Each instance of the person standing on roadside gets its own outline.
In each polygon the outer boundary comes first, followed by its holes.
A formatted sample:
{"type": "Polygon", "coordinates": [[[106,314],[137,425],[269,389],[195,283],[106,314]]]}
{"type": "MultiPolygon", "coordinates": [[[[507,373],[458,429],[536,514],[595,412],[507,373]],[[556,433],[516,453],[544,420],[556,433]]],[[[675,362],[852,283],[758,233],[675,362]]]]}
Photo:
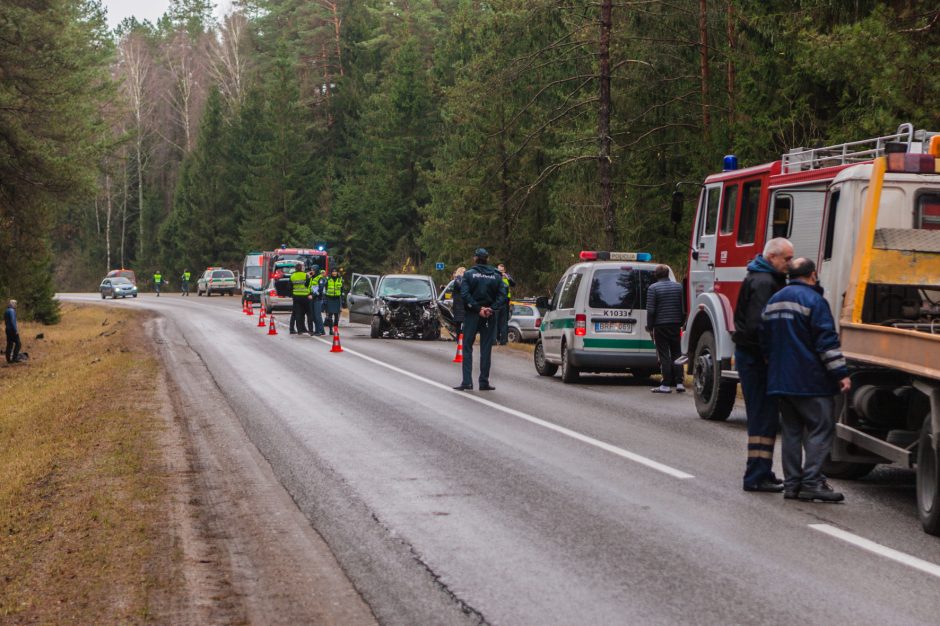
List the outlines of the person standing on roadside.
{"type": "Polygon", "coordinates": [[[309,297],[309,310],[310,328],[308,329],[311,336],[317,335],[321,336],[325,334],[324,329],[322,311],[322,293],[325,281],[321,280],[319,265],[314,265],[310,274],[310,278],[311,292],[309,297]]]}
{"type": "Polygon", "coordinates": [[[342,306],[342,297],[344,282],[338,271],[333,269],[330,276],[326,281],[326,289],[325,291],[326,301],[327,323],[330,335],[334,333],[334,328],[338,327],[339,323],[342,306]]]}
{"type": "Polygon", "coordinates": [[[851,381],[829,306],[824,297],[814,262],[806,258],[795,259],[790,268],[790,284],[772,297],[763,311],[761,343],[768,360],[768,395],[779,398],[785,498],[808,501],[841,502],[845,496],[829,487],[821,467],[831,449],[834,434],[834,395],[851,391],[851,381]]]}
{"type": "Polygon", "coordinates": [[[735,344],[735,362],[745,402],[748,438],[746,467],[743,482],[743,490],[755,492],[781,492],[784,486],[772,471],[774,445],[779,426],[779,415],[777,399],[767,395],[767,368],[765,356],[761,350],[759,334],[763,309],[774,294],[785,287],[788,264],[793,256],[793,245],[786,238],[774,238],[767,242],[762,253],[748,264],[746,276],[741,286],[735,310],[733,340],[735,344]]]}
{"type": "Polygon", "coordinates": [[[506,345],[508,341],[508,324],[511,311],[511,307],[509,303],[512,294],[511,290],[516,284],[513,278],[506,271],[505,265],[500,263],[497,268],[506,287],[507,306],[501,309],[498,314],[497,327],[497,343],[500,345],[506,345]]]}
{"type": "Polygon", "coordinates": [[[189,284],[191,273],[185,268],[181,276],[181,296],[189,296],[189,284]]]}
{"type": "Polygon", "coordinates": [[[680,284],[670,279],[668,266],[658,264],[652,273],[656,282],[649,287],[647,293],[647,331],[652,334],[660,364],[662,376],[661,386],[651,389],[653,393],[671,393],[674,387],[679,394],[685,391],[682,366],[674,364],[681,354],[680,335],[684,320],[683,289],[680,284]]]}
{"type": "Polygon", "coordinates": [[[18,361],[21,347],[21,343],[18,330],[17,315],[17,301],[14,299],[10,299],[4,314],[5,329],[6,335],[5,357],[7,363],[13,363],[18,361]]]}
{"type": "Polygon", "coordinates": [[[461,296],[465,307],[463,350],[462,383],[453,388],[459,390],[473,390],[472,375],[473,347],[478,331],[480,335],[480,359],[479,390],[486,391],[495,389],[489,382],[492,346],[495,339],[497,315],[500,310],[508,305],[507,285],[497,269],[487,264],[488,258],[488,250],[479,247],[474,254],[474,266],[464,273],[461,284],[461,296]]]}
{"type": "Polygon", "coordinates": [[[452,313],[454,325],[454,331],[458,340],[460,335],[465,317],[464,302],[460,292],[463,278],[466,268],[460,265],[453,273],[452,302],[452,313]]]}
{"type": "Polygon", "coordinates": [[[308,297],[310,294],[310,280],[308,274],[303,271],[303,263],[298,262],[295,266],[295,271],[291,274],[290,279],[293,302],[292,311],[289,328],[290,334],[301,334],[307,331],[305,322],[306,314],[309,307],[308,302],[308,297]]]}
{"type": "Polygon", "coordinates": [[[154,287],[157,297],[159,297],[163,280],[161,271],[157,270],[153,276],[154,287]]]}

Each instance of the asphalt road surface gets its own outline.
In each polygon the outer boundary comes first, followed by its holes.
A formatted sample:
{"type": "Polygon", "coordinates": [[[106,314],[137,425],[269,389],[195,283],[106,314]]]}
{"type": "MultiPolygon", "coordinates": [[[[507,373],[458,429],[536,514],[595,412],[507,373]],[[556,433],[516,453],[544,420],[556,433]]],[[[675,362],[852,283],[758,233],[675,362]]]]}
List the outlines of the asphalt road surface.
{"type": "MultiPolygon", "coordinates": [[[[652,396],[647,385],[626,376],[587,377],[576,386],[537,376],[528,354],[504,348],[494,353],[493,392],[455,392],[450,387],[460,381],[453,343],[370,339],[365,325],[342,327],[343,354],[330,354],[330,341],[287,335],[287,315],[278,315],[280,335],[271,338],[241,311],[238,299],[144,295],[123,305],[149,308],[166,317],[165,333],[198,352],[252,440],[382,624],[771,624],[937,624],[940,620],[940,539],[924,534],[917,520],[911,471],[884,469],[859,482],[831,481],[847,495],[844,505],[784,501],[780,495],[744,493],[741,489],[746,437],[741,407],[726,424],[699,420],[689,395],[652,396]]],[[[63,300],[101,302],[98,294],[62,296],[63,300]]]]}

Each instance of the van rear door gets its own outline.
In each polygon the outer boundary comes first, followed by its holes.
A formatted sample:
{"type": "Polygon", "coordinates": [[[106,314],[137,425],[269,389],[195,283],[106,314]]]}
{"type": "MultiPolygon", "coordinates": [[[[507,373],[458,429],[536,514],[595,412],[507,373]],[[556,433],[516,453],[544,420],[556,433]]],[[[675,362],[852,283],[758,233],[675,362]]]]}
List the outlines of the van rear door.
{"type": "Polygon", "coordinates": [[[588,351],[625,351],[646,353],[655,352],[655,347],[649,334],[646,330],[646,297],[648,288],[653,281],[652,267],[626,263],[618,266],[607,265],[594,268],[585,308],[586,328],[581,347],[588,351]]]}

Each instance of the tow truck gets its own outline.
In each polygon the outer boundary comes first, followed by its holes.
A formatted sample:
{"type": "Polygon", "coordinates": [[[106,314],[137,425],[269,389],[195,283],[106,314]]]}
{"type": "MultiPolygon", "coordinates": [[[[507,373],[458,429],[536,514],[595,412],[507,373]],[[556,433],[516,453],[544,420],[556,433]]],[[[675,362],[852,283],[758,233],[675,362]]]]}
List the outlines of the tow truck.
{"type": "MultiPolygon", "coordinates": [[[[703,419],[726,420],[735,402],[737,378],[733,361],[733,309],[748,261],[759,253],[769,237],[788,237],[794,245],[796,255],[814,259],[839,331],[853,384],[852,393],[840,399],[835,442],[824,471],[833,478],[861,478],[879,464],[891,464],[916,470],[917,507],[924,531],[940,536],[940,315],[940,135],[903,124],[895,134],[814,149],[794,149],[773,163],[738,170],[734,157],[725,157],[725,172],[708,177],[702,187],[692,235],[687,286],[690,304],[682,348],[691,369],[696,409],[703,419]]],[[[673,221],[681,217],[681,193],[673,197],[673,221]]]]}

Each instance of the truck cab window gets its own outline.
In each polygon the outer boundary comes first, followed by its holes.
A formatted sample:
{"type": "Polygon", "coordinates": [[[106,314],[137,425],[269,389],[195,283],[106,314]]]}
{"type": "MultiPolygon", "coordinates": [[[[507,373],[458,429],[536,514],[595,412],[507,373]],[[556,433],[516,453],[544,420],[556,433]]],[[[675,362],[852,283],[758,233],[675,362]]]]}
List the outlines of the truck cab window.
{"type": "Polygon", "coordinates": [[[837,189],[832,192],[830,196],[826,226],[823,260],[826,261],[831,260],[832,256],[835,233],[836,213],[841,192],[837,189]]]}
{"type": "Polygon", "coordinates": [[[792,219],[793,197],[788,195],[777,195],[774,200],[771,238],[785,237],[789,237],[791,227],[792,219]]]}
{"type": "Polygon", "coordinates": [[[721,216],[721,222],[720,233],[724,235],[734,232],[736,213],[737,207],[738,191],[739,187],[735,184],[726,186],[721,216]]]}
{"type": "Polygon", "coordinates": [[[757,223],[759,211],[759,203],[761,188],[761,180],[747,182],[743,186],[742,203],[737,242],[740,245],[752,244],[755,240],[757,228],[757,223]]]}

